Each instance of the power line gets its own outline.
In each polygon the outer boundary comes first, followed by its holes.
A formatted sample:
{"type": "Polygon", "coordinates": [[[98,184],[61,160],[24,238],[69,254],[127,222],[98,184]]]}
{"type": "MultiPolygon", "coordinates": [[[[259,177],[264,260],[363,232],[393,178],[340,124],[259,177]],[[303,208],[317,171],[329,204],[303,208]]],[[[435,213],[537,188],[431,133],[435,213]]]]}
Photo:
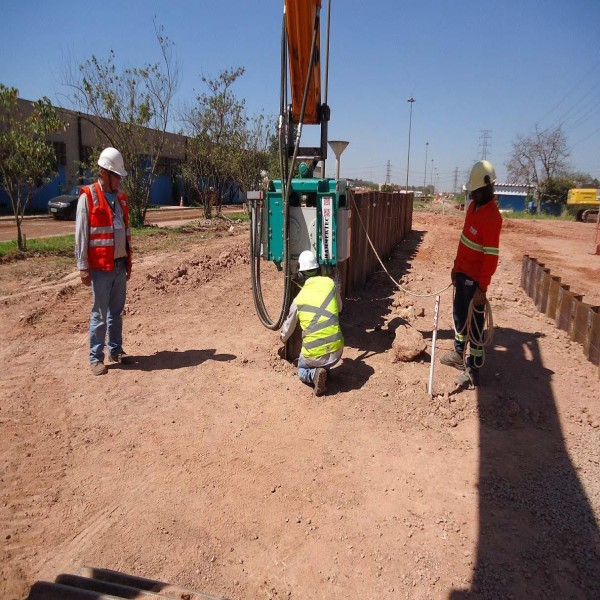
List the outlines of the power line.
{"type": "Polygon", "coordinates": [[[561,104],[565,101],[567,97],[583,83],[594,70],[600,66],[600,61],[596,62],[585,74],[567,93],[540,118],[539,122],[541,122],[561,104]]]}
{"type": "Polygon", "coordinates": [[[600,128],[598,128],[598,129],[591,133],[585,137],[572,144],[569,148],[569,151],[575,146],[585,141],[600,132],[600,128]]]}
{"type": "MultiPolygon", "coordinates": [[[[600,112],[600,105],[597,100],[593,100],[590,106],[586,107],[587,112],[581,115],[567,128],[566,128],[565,132],[574,130],[581,125],[586,122],[600,112]]],[[[575,114],[572,118],[578,117],[575,114]]],[[[565,124],[563,123],[561,126],[565,124]]]]}

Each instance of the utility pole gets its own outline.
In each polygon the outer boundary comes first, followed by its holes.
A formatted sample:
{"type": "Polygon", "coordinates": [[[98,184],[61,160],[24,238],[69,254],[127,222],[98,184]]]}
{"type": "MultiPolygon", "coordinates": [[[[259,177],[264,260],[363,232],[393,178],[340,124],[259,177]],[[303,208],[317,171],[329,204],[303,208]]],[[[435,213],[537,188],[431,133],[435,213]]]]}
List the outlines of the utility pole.
{"type": "Polygon", "coordinates": [[[458,167],[455,168],[454,177],[453,189],[453,193],[455,196],[457,191],[458,173],[458,167]]]}
{"type": "Polygon", "coordinates": [[[415,100],[412,96],[407,99],[407,101],[410,105],[409,129],[408,142],[407,164],[406,187],[406,192],[408,195],[409,176],[410,154],[411,129],[412,123],[412,107],[415,100]]]}
{"type": "MultiPolygon", "coordinates": [[[[431,162],[431,183],[430,183],[433,187],[433,178],[434,164],[434,160],[432,157],[431,162]]],[[[432,190],[432,194],[433,192],[435,190],[432,190]]]]}
{"type": "Polygon", "coordinates": [[[428,148],[429,142],[426,142],[426,146],[425,165],[424,181],[423,186],[423,193],[425,193],[426,182],[427,168],[427,162],[428,148]]]}
{"type": "Polygon", "coordinates": [[[386,179],[385,183],[386,185],[390,185],[390,176],[391,164],[389,160],[387,161],[386,170],[386,179]]]}

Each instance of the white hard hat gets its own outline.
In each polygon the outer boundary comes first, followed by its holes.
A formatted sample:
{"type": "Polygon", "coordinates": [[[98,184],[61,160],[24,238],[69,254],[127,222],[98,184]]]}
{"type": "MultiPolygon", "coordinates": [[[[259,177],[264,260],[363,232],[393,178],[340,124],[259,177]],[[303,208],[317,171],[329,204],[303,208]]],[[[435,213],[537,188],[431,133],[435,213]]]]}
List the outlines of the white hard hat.
{"type": "Polygon", "coordinates": [[[299,256],[298,262],[299,266],[298,268],[299,272],[308,271],[319,268],[319,265],[316,259],[314,254],[309,250],[304,250],[299,256]]]}
{"type": "Polygon", "coordinates": [[[98,164],[100,167],[124,177],[128,174],[126,170],[125,171],[123,158],[120,152],[116,149],[112,147],[108,147],[103,150],[100,155],[98,160],[98,164]]]}
{"type": "Polygon", "coordinates": [[[486,186],[487,185],[495,183],[496,179],[496,176],[494,168],[490,162],[485,160],[476,162],[472,169],[469,180],[466,186],[466,191],[471,192],[475,190],[486,186]]]}

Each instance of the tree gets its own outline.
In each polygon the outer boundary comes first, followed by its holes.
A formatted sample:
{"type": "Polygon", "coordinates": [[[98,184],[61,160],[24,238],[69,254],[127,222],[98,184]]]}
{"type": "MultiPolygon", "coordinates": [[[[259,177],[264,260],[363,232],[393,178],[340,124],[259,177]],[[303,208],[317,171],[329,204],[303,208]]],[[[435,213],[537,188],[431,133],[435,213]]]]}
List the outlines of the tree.
{"type": "Polygon", "coordinates": [[[566,170],[569,153],[567,147],[567,142],[560,126],[554,129],[540,130],[536,127],[534,133],[527,137],[518,136],[517,141],[513,143],[512,156],[507,164],[508,176],[511,183],[515,183],[533,185],[538,202],[542,200],[553,180],[566,170]]]}
{"type": "Polygon", "coordinates": [[[10,198],[16,224],[18,248],[22,251],[26,251],[26,242],[22,234],[21,227],[24,214],[36,189],[47,183],[55,169],[56,158],[53,146],[46,140],[50,134],[66,129],[66,124],[57,115],[49,99],[45,97],[37,101],[31,103],[31,114],[24,119],[18,108],[18,89],[7,87],[0,83],[0,185],[6,192],[10,198]]]}
{"type": "Polygon", "coordinates": [[[572,187],[581,188],[600,188],[600,181],[588,173],[578,172],[571,172],[573,173],[568,173],[568,177],[572,180],[573,184],[572,187]]]}
{"type": "Polygon", "coordinates": [[[219,212],[223,198],[232,185],[237,185],[244,191],[261,184],[261,170],[268,169],[271,155],[276,145],[267,117],[261,114],[251,117],[247,116],[244,100],[239,100],[231,89],[236,80],[244,74],[245,69],[240,67],[236,69],[226,69],[213,79],[202,76],[201,80],[207,87],[207,91],[198,95],[194,105],[184,110],[182,117],[186,132],[190,136],[187,151],[187,161],[182,167],[182,174],[187,184],[193,189],[203,206],[205,217],[211,218],[213,203],[219,212]]]}
{"type": "Polygon", "coordinates": [[[544,192],[541,198],[542,201],[547,202],[545,201],[565,204],[567,200],[568,192],[572,188],[577,187],[574,181],[570,175],[564,174],[566,175],[559,175],[548,181],[544,187],[544,192]]]}
{"type": "MultiPolygon", "coordinates": [[[[161,61],[139,67],[117,69],[115,53],[111,50],[105,62],[94,55],[79,66],[76,73],[69,64],[63,76],[63,82],[70,90],[69,99],[72,105],[82,112],[81,118],[91,122],[99,133],[97,142],[99,146],[109,145],[118,149],[123,156],[128,175],[122,182],[128,196],[132,225],[143,225],[150,200],[151,189],[165,144],[167,127],[169,123],[173,98],[179,84],[179,68],[172,55],[173,44],[163,33],[163,28],[155,25],[155,32],[160,51],[161,61]]],[[[95,164],[89,164],[90,168],[95,170],[95,164]]]]}
{"type": "Polygon", "coordinates": [[[598,189],[600,186],[600,182],[588,173],[564,171],[557,173],[555,177],[546,183],[541,200],[566,204],[569,190],[575,188],[594,188],[598,189]]]}
{"type": "Polygon", "coordinates": [[[263,114],[252,116],[248,121],[246,129],[240,139],[240,148],[234,161],[234,176],[241,189],[245,192],[254,189],[261,189],[265,187],[264,183],[265,177],[276,178],[275,169],[279,169],[278,150],[278,145],[275,126],[275,120],[267,117],[263,114]]]}

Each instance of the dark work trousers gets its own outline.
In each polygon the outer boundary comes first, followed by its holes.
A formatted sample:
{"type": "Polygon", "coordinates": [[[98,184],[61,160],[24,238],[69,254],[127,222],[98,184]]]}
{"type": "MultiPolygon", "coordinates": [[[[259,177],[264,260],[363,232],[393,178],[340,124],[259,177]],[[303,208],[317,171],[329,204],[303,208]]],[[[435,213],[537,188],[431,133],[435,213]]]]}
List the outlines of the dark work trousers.
{"type": "MultiPolygon", "coordinates": [[[[455,273],[455,289],[453,305],[453,316],[455,332],[454,348],[459,354],[464,354],[468,339],[465,325],[467,320],[469,305],[478,286],[477,282],[472,279],[468,276],[462,273],[455,273]]],[[[478,369],[482,365],[484,353],[483,347],[469,344],[469,356],[467,359],[467,367],[478,369]]],[[[474,312],[471,327],[472,333],[483,330],[484,320],[483,306],[476,306],[477,312],[474,312]]]]}

